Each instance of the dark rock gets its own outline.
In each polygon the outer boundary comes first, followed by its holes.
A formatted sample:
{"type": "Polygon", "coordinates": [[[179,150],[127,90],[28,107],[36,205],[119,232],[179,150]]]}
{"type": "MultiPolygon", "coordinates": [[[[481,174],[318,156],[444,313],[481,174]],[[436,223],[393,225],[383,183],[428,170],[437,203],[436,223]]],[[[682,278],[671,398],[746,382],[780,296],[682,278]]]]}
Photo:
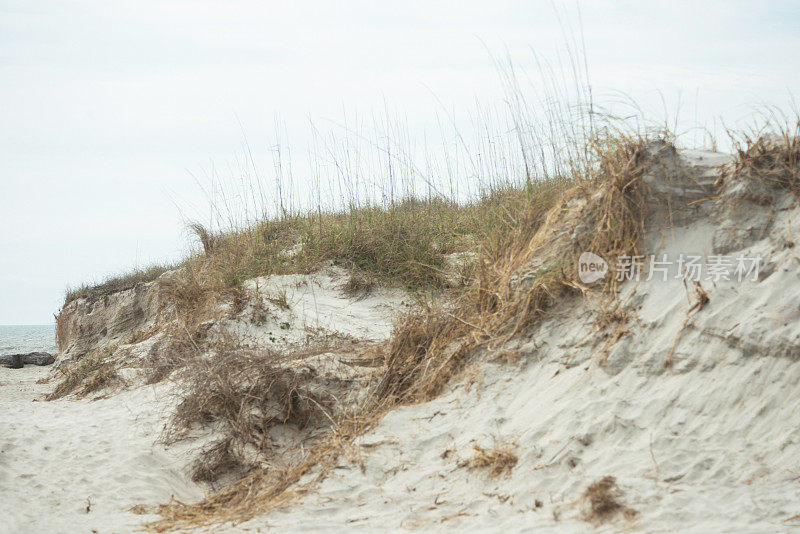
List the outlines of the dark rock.
{"type": "Polygon", "coordinates": [[[42,366],[54,363],[55,359],[53,355],[43,352],[31,352],[33,353],[21,354],[0,355],[0,364],[13,369],[22,368],[25,364],[42,366]]]}
{"type": "Polygon", "coordinates": [[[18,369],[24,367],[23,359],[23,355],[20,354],[10,355],[11,361],[7,365],[8,368],[14,369],[18,369]]]}
{"type": "Polygon", "coordinates": [[[35,352],[24,355],[24,363],[31,365],[44,366],[53,364],[55,361],[55,357],[51,354],[43,352],[35,352]]]}

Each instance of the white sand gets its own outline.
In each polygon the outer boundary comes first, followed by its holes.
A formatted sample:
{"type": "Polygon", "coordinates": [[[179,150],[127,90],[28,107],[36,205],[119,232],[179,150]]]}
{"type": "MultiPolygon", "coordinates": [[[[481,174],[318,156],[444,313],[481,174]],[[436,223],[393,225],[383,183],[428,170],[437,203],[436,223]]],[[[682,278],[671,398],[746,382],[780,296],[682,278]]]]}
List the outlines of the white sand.
{"type": "Polygon", "coordinates": [[[376,341],[387,339],[391,333],[395,318],[400,313],[407,311],[412,304],[411,298],[400,289],[377,288],[367,294],[349,295],[342,289],[349,277],[343,268],[330,267],[309,275],[280,275],[249,280],[243,285],[250,299],[247,305],[233,320],[221,321],[220,326],[239,337],[240,342],[267,348],[301,344],[327,337],[347,337],[361,340],[376,341]],[[254,304],[259,301],[266,311],[263,322],[254,322],[254,316],[258,314],[254,304]],[[284,299],[289,308],[284,309],[269,300],[284,299]]]}
{"type": "Polygon", "coordinates": [[[142,517],[127,510],[135,504],[156,504],[167,501],[172,497],[189,500],[203,497],[203,491],[181,474],[181,468],[189,459],[183,446],[168,451],[155,443],[163,426],[165,411],[170,402],[164,387],[143,387],[95,401],[62,399],[45,403],[40,397],[53,386],[34,383],[50,371],[46,368],[28,366],[19,370],[0,369],[0,514],[0,532],[19,533],[131,532],[141,525],[142,517]]]}
{"type": "MultiPolygon", "coordinates": [[[[47,402],[41,398],[53,389],[53,384],[35,384],[55,370],[30,366],[16,371],[0,367],[0,461],[0,532],[17,533],[128,532],[141,528],[143,521],[157,518],[130,513],[131,506],[162,504],[173,498],[193,502],[204,496],[204,488],[190,481],[187,467],[204,442],[182,442],[167,449],[157,443],[175,399],[171,397],[169,383],[139,387],[92,401],[99,393],[86,399],[68,398],[47,402]]],[[[300,343],[311,337],[350,336],[371,341],[383,340],[390,335],[395,313],[408,308],[408,298],[400,291],[380,289],[367,296],[347,295],[340,288],[347,280],[341,269],[331,269],[308,276],[290,275],[250,281],[247,286],[263,297],[270,312],[264,324],[252,324],[253,304],[247,306],[235,320],[224,323],[246,342],[269,347],[300,343]],[[269,304],[266,298],[284,290],[291,309],[285,310],[269,304]]],[[[127,346],[134,353],[146,354],[153,344],[153,339],[127,346]]],[[[124,369],[122,375],[135,380],[133,369],[124,369]]],[[[120,305],[130,307],[123,296],[120,305]]]]}
{"type": "MultiPolygon", "coordinates": [[[[475,386],[455,385],[449,393],[429,403],[401,408],[387,415],[376,429],[361,438],[361,461],[345,462],[303,503],[249,522],[245,526],[273,526],[292,531],[355,528],[366,530],[593,532],[627,530],[653,532],[774,532],[800,526],[800,255],[795,247],[800,209],[778,209],[770,232],[731,254],[762,255],[765,260],[759,281],[703,283],[712,300],[684,326],[692,302],[680,280],[627,282],[621,297],[638,309],[639,320],[628,325],[632,333],[613,345],[605,365],[599,365],[603,347],[585,342],[593,338],[593,315],[584,304],[566,303],[548,320],[498,353],[511,352],[520,356],[519,364],[481,364],[475,386]],[[640,513],[634,521],[618,520],[597,528],[581,519],[580,495],[590,483],[606,475],[615,476],[625,493],[624,502],[640,513]],[[498,439],[514,442],[519,462],[509,477],[493,480],[483,474],[457,467],[460,460],[470,458],[472,445],[490,446],[498,439]],[[663,366],[675,342],[672,368],[663,366]]],[[[649,234],[650,250],[671,255],[711,252],[716,229],[726,226],[704,218],[688,226],[649,234]]],[[[684,156],[705,175],[706,166],[725,162],[717,155],[694,151],[684,156]]],[[[735,226],[764,226],[762,215],[746,206],[735,226]]]]}
{"type": "MultiPolygon", "coordinates": [[[[433,402],[397,409],[359,440],[360,459],[346,460],[305,500],[225,530],[280,528],[291,532],[357,530],[615,532],[776,532],[800,525],[800,256],[795,245],[800,209],[778,207],[769,233],[758,235],[764,214],[754,209],[731,219],[702,218],[685,227],[649,233],[647,246],[656,253],[711,253],[722,228],[734,235],[743,226],[750,238],[727,245],[732,254],[761,254],[766,260],[759,281],[703,283],[711,302],[689,317],[692,300],[680,280],[628,282],[621,297],[639,317],[626,326],[632,331],[604,352],[595,332],[589,303],[567,301],[526,336],[476,361],[472,381],[458,383],[433,402]],[[582,520],[579,497],[588,484],[608,474],[616,477],[625,494],[624,503],[639,512],[634,520],[619,519],[597,527],[582,520]],[[520,461],[509,475],[495,479],[458,466],[476,444],[491,446],[497,440],[511,441],[520,461]],[[516,355],[518,363],[490,363],[493,356],[516,355]],[[663,366],[673,347],[671,368],[663,366]]],[[[17,371],[0,369],[0,518],[0,530],[14,532],[126,532],[138,527],[145,518],[126,511],[131,505],[200,498],[202,490],[184,477],[186,443],[167,451],[155,444],[169,404],[164,388],[143,387],[100,400],[30,402],[49,388],[33,383],[45,370],[29,368],[17,371]]],[[[308,326],[378,340],[388,335],[391,315],[402,308],[399,296],[378,294],[364,301],[343,296],[331,274],[259,281],[259,289],[281,282],[293,309],[277,312],[259,326],[245,321],[253,310],[240,314],[242,332],[259,342],[283,322],[292,323],[284,335],[287,342],[299,341],[308,326]]],[[[725,158],[694,151],[686,154],[702,175],[725,158]]]]}

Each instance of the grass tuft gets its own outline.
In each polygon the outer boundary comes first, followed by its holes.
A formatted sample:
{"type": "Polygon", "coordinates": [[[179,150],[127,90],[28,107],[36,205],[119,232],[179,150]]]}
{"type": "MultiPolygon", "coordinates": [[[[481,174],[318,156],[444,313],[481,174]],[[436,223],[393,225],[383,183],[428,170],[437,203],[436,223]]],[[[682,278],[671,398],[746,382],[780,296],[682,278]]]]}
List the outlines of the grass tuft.
{"type": "Polygon", "coordinates": [[[473,453],[472,457],[460,463],[458,467],[465,467],[471,470],[480,470],[487,471],[491,478],[496,478],[504,474],[510,473],[518,462],[518,458],[516,454],[512,449],[510,445],[504,443],[500,443],[490,448],[485,448],[478,445],[473,445],[473,453]]]}
{"type": "Polygon", "coordinates": [[[77,391],[78,397],[84,397],[100,389],[122,381],[118,374],[115,365],[109,358],[114,353],[110,348],[100,351],[96,351],[69,365],[63,370],[61,380],[49,394],[45,397],[47,401],[58,399],[77,391]]]}
{"type": "Polygon", "coordinates": [[[618,487],[615,476],[606,476],[589,485],[580,498],[586,506],[583,515],[583,520],[596,524],[605,523],[620,514],[626,519],[631,520],[637,516],[638,512],[624,505],[621,501],[623,494],[622,490],[618,487]]]}
{"type": "Polygon", "coordinates": [[[800,117],[793,123],[787,121],[781,124],[767,123],[764,128],[751,133],[731,134],[736,152],[736,159],[729,170],[722,176],[722,181],[732,176],[790,191],[796,196],[800,196],[800,117]],[[767,128],[771,128],[772,133],[764,133],[767,128]]]}
{"type": "Polygon", "coordinates": [[[66,291],[64,306],[75,300],[83,298],[88,299],[92,301],[101,299],[109,295],[132,288],[141,283],[145,283],[153,281],[171,268],[171,267],[163,265],[156,265],[143,269],[138,269],[126,274],[109,278],[102,283],[90,286],[84,286],[66,291]]]}
{"type": "Polygon", "coordinates": [[[301,430],[310,425],[315,427],[326,426],[331,422],[329,412],[334,400],[333,396],[309,389],[309,374],[282,363],[279,355],[268,351],[248,350],[228,337],[214,343],[209,354],[190,359],[181,369],[179,379],[181,400],[169,423],[165,437],[167,443],[178,441],[199,427],[212,427],[223,436],[204,450],[194,464],[192,475],[196,481],[214,481],[221,476],[235,470],[242,474],[258,464],[269,463],[269,456],[275,445],[270,430],[278,426],[301,430]]]}

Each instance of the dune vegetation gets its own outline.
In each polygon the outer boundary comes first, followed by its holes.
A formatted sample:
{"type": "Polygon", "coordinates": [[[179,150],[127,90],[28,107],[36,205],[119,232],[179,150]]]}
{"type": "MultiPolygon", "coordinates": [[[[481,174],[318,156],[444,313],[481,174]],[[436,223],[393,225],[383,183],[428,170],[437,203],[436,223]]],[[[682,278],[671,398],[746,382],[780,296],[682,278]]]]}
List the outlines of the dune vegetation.
{"type": "MultiPolygon", "coordinates": [[[[215,214],[235,213],[206,224],[194,221],[188,225],[199,243],[197,250],[174,268],[178,274],[170,289],[182,327],[174,329],[171,342],[152,376],[156,382],[177,371],[186,386],[167,433],[173,441],[195,426],[216,424],[225,435],[201,455],[193,469],[197,480],[215,481],[221,472],[237,472],[237,478],[198,503],[168,502],[157,509],[162,518],[149,526],[158,531],[228,520],[243,520],[308,491],[331,468],[351,443],[396,407],[427,401],[439,395],[476,355],[499,348],[540,320],[554,305],[567,299],[585,298],[597,311],[597,326],[610,341],[620,337],[626,319],[617,308],[615,279],[591,288],[576,281],[577,256],[588,250],[606,258],[637,254],[645,230],[648,190],[644,178],[661,151],[675,151],[676,137],[662,126],[646,128],[602,114],[587,104],[586,90],[578,90],[581,107],[563,98],[543,113],[528,108],[512,75],[507,73],[511,99],[501,130],[513,132],[487,143],[501,145],[496,160],[475,165],[463,178],[475,181],[471,194],[440,194],[452,178],[445,174],[419,194],[413,186],[413,165],[398,179],[398,162],[381,149],[378,192],[362,196],[361,172],[349,177],[339,159],[351,195],[339,206],[324,209],[320,202],[285,208],[283,199],[266,199],[260,184],[248,184],[262,214],[272,201],[281,208],[257,217],[241,217],[231,205],[215,204],[215,214]],[[417,297],[418,306],[400,318],[389,341],[380,350],[382,365],[365,386],[365,401],[334,418],[330,415],[337,398],[307,389],[303,376],[276,363],[293,355],[259,352],[230,340],[224,345],[202,338],[204,312],[221,302],[242,300],[244,282],[257,277],[315,272],[329,264],[348,268],[353,291],[377,285],[401,287],[417,297]],[[316,426],[314,443],[290,464],[275,469],[244,464],[241,449],[265,447],[265,436],[274,425],[316,426]],[[464,258],[454,278],[450,259],[460,254],[464,258]],[[266,402],[280,407],[278,412],[265,410],[266,402]]],[[[735,139],[738,154],[727,179],[766,181],[797,194],[800,121],[792,119],[735,139]],[[760,134],[770,129],[778,135],[768,142],[760,134]]],[[[159,266],[68,292],[64,306],[77,299],[93,300],[159,278],[168,268],[159,266]]],[[[516,455],[477,448],[470,467],[487,468],[495,477],[514,467],[516,455]]],[[[68,373],[53,396],[81,389],[76,376],[95,376],[83,365],[79,373],[68,373]]],[[[606,513],[592,496],[593,517],[606,513]]],[[[103,381],[114,373],[103,363],[103,381]]]]}

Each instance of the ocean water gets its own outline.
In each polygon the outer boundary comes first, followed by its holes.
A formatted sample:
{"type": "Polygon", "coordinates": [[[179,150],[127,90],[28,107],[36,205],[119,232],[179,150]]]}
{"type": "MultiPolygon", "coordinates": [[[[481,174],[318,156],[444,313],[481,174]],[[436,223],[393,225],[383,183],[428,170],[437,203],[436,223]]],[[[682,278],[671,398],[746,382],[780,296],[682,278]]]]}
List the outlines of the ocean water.
{"type": "Polygon", "coordinates": [[[0,325],[0,355],[4,354],[25,353],[38,351],[52,353],[56,353],[55,334],[55,325],[0,325]]]}

